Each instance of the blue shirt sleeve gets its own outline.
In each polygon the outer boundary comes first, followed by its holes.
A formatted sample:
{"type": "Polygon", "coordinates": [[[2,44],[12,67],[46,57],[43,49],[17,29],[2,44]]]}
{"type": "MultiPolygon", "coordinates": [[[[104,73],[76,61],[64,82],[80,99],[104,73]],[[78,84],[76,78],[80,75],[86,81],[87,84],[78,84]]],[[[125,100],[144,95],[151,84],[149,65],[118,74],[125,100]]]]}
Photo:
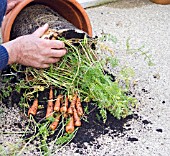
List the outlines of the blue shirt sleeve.
{"type": "Polygon", "coordinates": [[[7,65],[8,63],[9,56],[7,51],[6,48],[0,45],[0,70],[4,69],[7,65]]]}
{"type": "MultiPolygon", "coordinates": [[[[0,70],[4,69],[7,65],[8,63],[9,56],[7,51],[6,48],[1,45],[0,46],[0,70]]],[[[3,18],[5,14],[7,5],[7,0],[0,0],[0,26],[1,26],[3,18]]]]}
{"type": "Polygon", "coordinates": [[[7,6],[7,0],[0,0],[0,26],[1,26],[3,18],[5,14],[7,6]]]}

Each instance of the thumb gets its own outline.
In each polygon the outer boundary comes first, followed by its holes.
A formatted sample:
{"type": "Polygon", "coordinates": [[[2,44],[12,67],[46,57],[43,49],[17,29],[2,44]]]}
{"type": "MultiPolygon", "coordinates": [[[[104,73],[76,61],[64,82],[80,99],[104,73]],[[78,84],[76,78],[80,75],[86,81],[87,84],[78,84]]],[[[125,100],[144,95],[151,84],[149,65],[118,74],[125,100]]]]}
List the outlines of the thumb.
{"type": "Polygon", "coordinates": [[[47,23],[45,25],[37,29],[33,34],[35,36],[40,37],[48,30],[49,26],[47,23]]]}

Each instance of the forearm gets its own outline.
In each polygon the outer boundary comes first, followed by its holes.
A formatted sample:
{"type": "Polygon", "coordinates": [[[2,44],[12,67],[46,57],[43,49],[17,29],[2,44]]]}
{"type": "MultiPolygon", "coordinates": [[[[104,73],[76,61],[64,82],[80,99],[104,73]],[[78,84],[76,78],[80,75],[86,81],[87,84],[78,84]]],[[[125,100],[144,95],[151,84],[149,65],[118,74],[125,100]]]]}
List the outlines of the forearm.
{"type": "Polygon", "coordinates": [[[7,65],[8,63],[9,56],[7,51],[6,48],[1,45],[0,46],[0,70],[4,69],[7,65]]]}

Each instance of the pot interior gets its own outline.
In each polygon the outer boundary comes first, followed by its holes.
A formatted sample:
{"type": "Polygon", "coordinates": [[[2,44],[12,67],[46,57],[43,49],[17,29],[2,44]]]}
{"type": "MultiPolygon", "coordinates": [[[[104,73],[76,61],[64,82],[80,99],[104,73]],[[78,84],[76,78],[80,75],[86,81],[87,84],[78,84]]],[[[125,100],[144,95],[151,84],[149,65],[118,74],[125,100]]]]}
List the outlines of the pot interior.
{"type": "Polygon", "coordinates": [[[16,18],[13,24],[11,32],[10,39],[14,39],[20,36],[31,34],[40,27],[47,23],[49,24],[49,28],[57,30],[61,30],[59,31],[62,32],[62,36],[60,37],[65,37],[66,39],[75,38],[84,38],[84,35],[88,35],[83,31],[82,31],[77,28],[71,23],[64,18],[52,9],[50,7],[40,4],[35,3],[31,3],[25,7],[19,14],[16,18]]]}

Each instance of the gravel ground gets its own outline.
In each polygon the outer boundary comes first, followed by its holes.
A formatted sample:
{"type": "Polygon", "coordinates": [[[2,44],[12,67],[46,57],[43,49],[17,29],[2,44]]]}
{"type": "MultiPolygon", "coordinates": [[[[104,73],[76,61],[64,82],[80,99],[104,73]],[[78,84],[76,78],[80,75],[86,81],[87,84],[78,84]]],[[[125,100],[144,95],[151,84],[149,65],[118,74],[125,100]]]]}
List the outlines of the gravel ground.
{"type": "MultiPolygon", "coordinates": [[[[104,155],[111,156],[148,156],[170,156],[170,99],[170,87],[169,89],[170,81],[170,72],[168,66],[170,66],[170,5],[159,5],[149,2],[149,0],[120,0],[117,2],[94,8],[86,9],[92,23],[94,35],[99,35],[102,33],[111,34],[117,37],[117,44],[112,46],[115,48],[115,54],[120,57],[121,62],[131,65],[135,69],[136,75],[135,77],[138,82],[134,89],[132,89],[133,94],[139,99],[140,103],[136,111],[137,117],[127,122],[123,127],[128,130],[121,135],[114,137],[113,132],[110,128],[108,133],[97,138],[91,143],[84,143],[83,148],[78,150],[76,144],[72,143],[61,151],[58,152],[59,155],[86,155],[91,156],[95,155],[104,156],[104,155]],[[145,44],[144,50],[149,52],[152,56],[153,61],[156,65],[149,67],[144,59],[144,56],[138,53],[131,55],[126,55],[126,43],[127,39],[130,39],[130,44],[131,48],[138,48],[145,44]]],[[[4,112],[0,114],[1,121],[0,126],[0,132],[4,131],[3,125],[7,123],[11,125],[14,121],[23,119],[19,115],[18,111],[14,109],[9,111],[5,108],[1,108],[4,112]]],[[[4,145],[8,142],[15,142],[19,137],[18,135],[10,134],[5,135],[0,134],[0,144],[4,145]]],[[[18,132],[23,130],[14,126],[13,128],[18,132]]],[[[26,154],[24,155],[37,155],[39,154],[26,154]]],[[[13,131],[10,128],[9,131],[13,131]]]]}

